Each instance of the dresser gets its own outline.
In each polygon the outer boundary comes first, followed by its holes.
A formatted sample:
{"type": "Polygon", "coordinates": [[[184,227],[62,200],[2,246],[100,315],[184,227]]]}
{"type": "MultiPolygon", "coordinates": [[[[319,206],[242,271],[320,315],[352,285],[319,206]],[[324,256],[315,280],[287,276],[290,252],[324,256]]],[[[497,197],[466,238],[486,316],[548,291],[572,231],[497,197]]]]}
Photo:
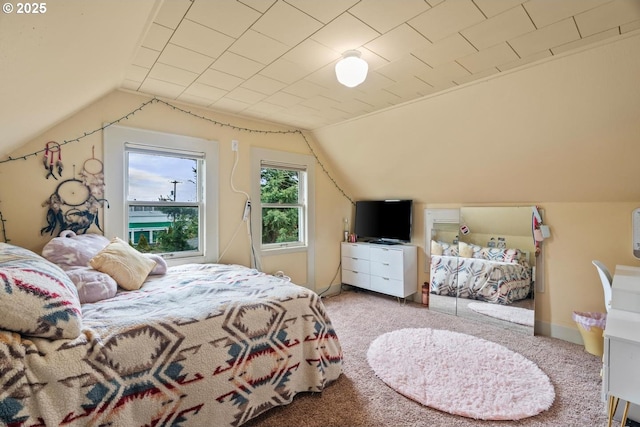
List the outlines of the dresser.
{"type": "Polygon", "coordinates": [[[401,298],[405,298],[417,292],[417,247],[412,245],[385,245],[366,243],[351,243],[341,242],[342,283],[361,288],[401,298]]]}
{"type": "Polygon", "coordinates": [[[622,425],[625,425],[629,403],[640,404],[640,268],[618,265],[613,276],[611,308],[608,313],[604,334],[603,375],[603,392],[608,399],[609,413],[609,426],[615,412],[619,399],[625,401],[622,425]]]}

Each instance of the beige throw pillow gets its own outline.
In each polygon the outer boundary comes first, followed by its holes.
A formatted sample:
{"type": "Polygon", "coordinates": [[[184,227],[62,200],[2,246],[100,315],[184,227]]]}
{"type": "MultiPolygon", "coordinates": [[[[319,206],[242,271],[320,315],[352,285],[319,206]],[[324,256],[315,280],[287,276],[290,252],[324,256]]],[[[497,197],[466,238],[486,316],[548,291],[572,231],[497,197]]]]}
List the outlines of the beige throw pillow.
{"type": "Polygon", "coordinates": [[[148,258],[120,238],[116,237],[108,245],[89,261],[91,266],[95,269],[109,275],[117,282],[119,286],[127,290],[135,290],[140,288],[149,274],[156,265],[156,262],[148,258]]]}
{"type": "Polygon", "coordinates": [[[463,242],[459,242],[459,250],[460,256],[465,258],[469,258],[473,257],[473,246],[470,245],[463,242]]]}
{"type": "Polygon", "coordinates": [[[441,245],[435,241],[432,240],[431,243],[431,249],[430,251],[431,255],[442,255],[443,253],[443,249],[442,245],[441,245]]]}

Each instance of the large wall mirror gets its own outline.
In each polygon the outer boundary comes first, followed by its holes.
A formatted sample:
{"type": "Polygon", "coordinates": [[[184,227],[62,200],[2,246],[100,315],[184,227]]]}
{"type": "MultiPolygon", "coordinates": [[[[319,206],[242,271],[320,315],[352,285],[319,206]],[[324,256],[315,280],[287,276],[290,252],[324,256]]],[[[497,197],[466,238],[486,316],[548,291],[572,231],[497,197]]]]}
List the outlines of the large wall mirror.
{"type": "Polygon", "coordinates": [[[438,311],[496,325],[528,334],[534,334],[534,286],[536,251],[531,229],[532,213],[531,206],[517,207],[463,207],[459,209],[427,209],[425,213],[426,233],[425,246],[427,264],[426,268],[429,273],[429,308],[438,311]]]}

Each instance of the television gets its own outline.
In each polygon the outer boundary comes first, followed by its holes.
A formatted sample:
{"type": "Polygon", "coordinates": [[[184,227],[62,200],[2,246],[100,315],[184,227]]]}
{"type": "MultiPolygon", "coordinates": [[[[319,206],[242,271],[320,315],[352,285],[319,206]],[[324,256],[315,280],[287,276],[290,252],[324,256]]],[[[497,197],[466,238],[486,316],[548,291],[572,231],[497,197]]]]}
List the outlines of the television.
{"type": "Polygon", "coordinates": [[[356,201],[355,221],[354,222],[354,232],[360,240],[389,244],[405,242],[409,242],[411,238],[412,220],[412,200],[365,200],[361,201],[356,201]]]}

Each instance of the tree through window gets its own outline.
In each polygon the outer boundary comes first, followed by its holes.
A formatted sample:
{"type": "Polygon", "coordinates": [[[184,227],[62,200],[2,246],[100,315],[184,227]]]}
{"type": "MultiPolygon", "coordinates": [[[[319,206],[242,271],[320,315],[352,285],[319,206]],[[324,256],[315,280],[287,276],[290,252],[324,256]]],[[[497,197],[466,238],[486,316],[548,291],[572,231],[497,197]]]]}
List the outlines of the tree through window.
{"type": "Polygon", "coordinates": [[[201,194],[198,183],[201,166],[200,156],[196,154],[172,153],[135,147],[127,147],[127,184],[128,230],[129,242],[142,252],[168,253],[200,251],[200,238],[201,194]]]}
{"type": "Polygon", "coordinates": [[[261,221],[261,242],[263,247],[268,248],[298,246],[302,246],[307,244],[306,222],[308,205],[307,196],[307,166],[303,165],[283,163],[273,161],[264,160],[260,161],[260,199],[261,221]]]}

